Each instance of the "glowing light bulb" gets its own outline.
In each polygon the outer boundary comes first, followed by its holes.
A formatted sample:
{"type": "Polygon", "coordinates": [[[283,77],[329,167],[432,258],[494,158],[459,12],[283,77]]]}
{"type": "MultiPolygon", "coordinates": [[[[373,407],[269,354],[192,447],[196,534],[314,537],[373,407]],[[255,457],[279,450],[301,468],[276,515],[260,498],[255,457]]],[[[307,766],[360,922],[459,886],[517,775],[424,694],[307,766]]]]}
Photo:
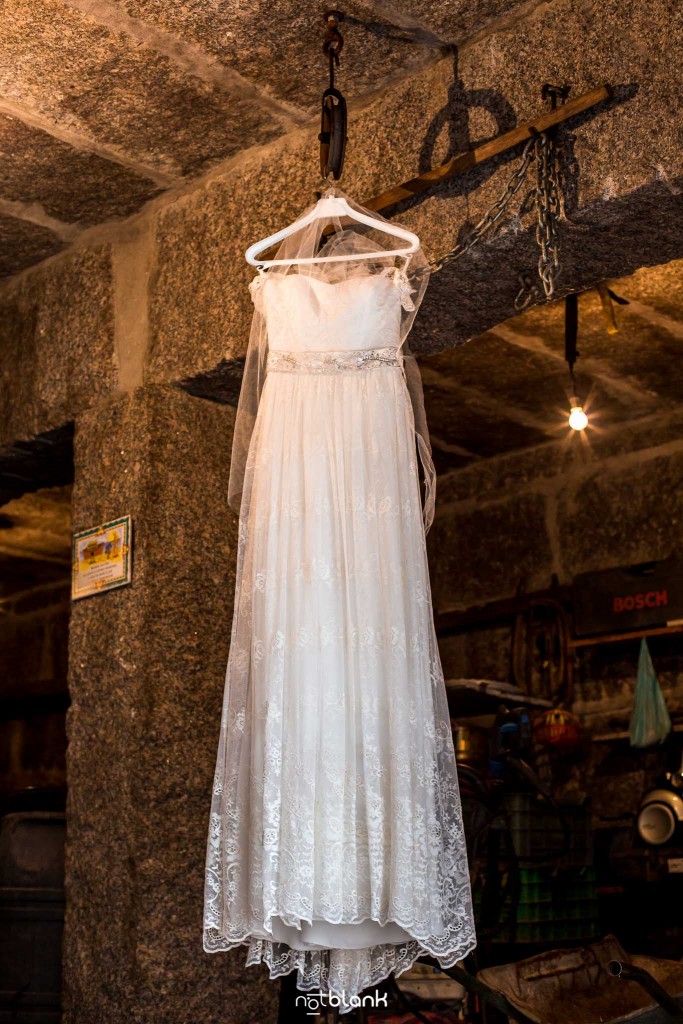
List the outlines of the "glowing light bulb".
{"type": "Polygon", "coordinates": [[[568,422],[571,429],[578,432],[584,430],[588,424],[588,418],[583,408],[579,403],[578,398],[571,398],[571,409],[568,422]]]}

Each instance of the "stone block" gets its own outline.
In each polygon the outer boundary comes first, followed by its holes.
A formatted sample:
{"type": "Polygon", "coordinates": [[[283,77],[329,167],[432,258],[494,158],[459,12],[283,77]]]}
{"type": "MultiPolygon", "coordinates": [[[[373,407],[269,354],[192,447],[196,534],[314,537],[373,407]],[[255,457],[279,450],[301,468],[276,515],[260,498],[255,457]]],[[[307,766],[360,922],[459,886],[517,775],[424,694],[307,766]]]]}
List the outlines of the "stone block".
{"type": "Polygon", "coordinates": [[[660,449],[678,445],[683,436],[683,413],[664,412],[633,423],[624,422],[603,433],[589,433],[587,437],[568,432],[561,441],[480,461],[439,478],[437,487],[438,501],[443,504],[476,500],[485,501],[510,492],[536,488],[557,492],[570,481],[578,482],[593,475],[608,460],[618,460],[631,454],[640,453],[643,461],[660,449]]]}
{"type": "Polygon", "coordinates": [[[116,27],[110,28],[68,4],[53,0],[41,5],[21,0],[6,15],[0,64],[5,70],[5,90],[13,99],[66,130],[119,151],[123,156],[174,176],[195,172],[241,148],[266,141],[282,131],[281,121],[274,120],[267,107],[253,103],[242,82],[233,91],[204,80],[168,56],[116,27]],[[40,46],[41,39],[49,40],[49,46],[40,46]]]}
{"type": "Polygon", "coordinates": [[[67,916],[65,936],[66,1021],[70,1024],[128,1024],[132,1020],[148,1023],[212,1024],[217,1014],[239,1024],[274,1021],[278,988],[261,969],[244,970],[245,949],[213,956],[202,952],[203,875],[209,808],[231,624],[237,523],[226,503],[233,411],[223,406],[193,398],[173,387],[143,389],[110,399],[78,419],[75,444],[74,529],[129,513],[133,516],[133,585],[74,603],[70,635],[69,789],[67,859],[67,916]]]}
{"type": "Polygon", "coordinates": [[[669,329],[678,324],[680,331],[681,313],[683,306],[683,276],[680,272],[680,265],[676,262],[668,262],[654,268],[637,271],[626,281],[619,282],[618,291],[631,301],[631,306],[626,310],[622,310],[622,314],[647,320],[649,316],[661,324],[660,317],[670,320],[669,329]],[[655,317],[651,315],[656,308],[655,317]]]}
{"type": "MultiPolygon", "coordinates": [[[[492,680],[507,681],[510,673],[511,629],[506,625],[475,628],[439,639],[439,647],[445,679],[471,679],[476,678],[492,680]]],[[[457,702],[455,708],[457,715],[457,702]]]]}
{"type": "Polygon", "coordinates": [[[8,614],[2,618],[2,644],[0,648],[0,677],[3,681],[1,694],[5,698],[13,698],[41,692],[41,685],[43,681],[43,646],[44,640],[43,623],[33,618],[8,614]]]}
{"type": "Polygon", "coordinates": [[[559,493],[557,510],[558,540],[564,575],[570,577],[577,573],[664,558],[680,547],[681,524],[683,520],[683,491],[680,484],[683,474],[683,449],[672,453],[651,457],[625,456],[621,462],[599,468],[575,482],[571,481],[559,493]]]}
{"type": "Polygon", "coordinates": [[[430,384],[424,387],[425,405],[427,410],[435,448],[444,447],[447,452],[450,448],[461,449],[474,456],[487,457],[503,452],[541,444],[548,439],[541,424],[516,420],[507,415],[505,405],[496,405],[495,398],[491,397],[480,403],[477,395],[449,384],[448,388],[440,388],[437,381],[436,386],[430,384]]]}
{"type": "Polygon", "coordinates": [[[130,215],[159,190],[157,185],[126,168],[91,152],[85,152],[41,130],[31,127],[14,117],[0,115],[0,145],[12,154],[12,160],[4,162],[0,170],[0,192],[5,199],[30,205],[35,203],[49,216],[66,223],[76,222],[86,225],[130,215]]]}
{"type": "Polygon", "coordinates": [[[536,494],[510,495],[508,500],[472,507],[442,506],[428,536],[433,598],[436,611],[462,610],[494,600],[513,596],[521,584],[524,590],[531,591],[549,586],[553,569],[552,551],[546,524],[546,506],[544,496],[536,494]]]}
{"type": "Polygon", "coordinates": [[[0,295],[0,338],[0,441],[9,443],[61,425],[116,387],[117,375],[114,357],[114,331],[110,256],[108,247],[74,250],[63,257],[22,277],[0,295]]]}
{"type": "Polygon", "coordinates": [[[475,4],[433,3],[428,0],[402,0],[401,7],[443,39],[452,43],[460,43],[464,38],[466,46],[468,36],[484,29],[495,30],[501,19],[509,20],[514,18],[517,13],[524,5],[524,0],[482,0],[475,4]]]}
{"type": "MultiPolygon", "coordinates": [[[[609,333],[597,291],[592,290],[579,297],[580,354],[577,364],[577,376],[583,370],[588,379],[578,383],[580,396],[588,398],[592,387],[591,376],[603,376],[602,393],[592,394],[592,403],[598,414],[609,404],[633,416],[675,407],[680,391],[669,369],[683,334],[679,313],[670,318],[652,309],[650,316],[637,303],[636,307],[613,305],[617,331],[609,333]]],[[[537,307],[496,329],[504,337],[523,346],[532,344],[553,354],[557,363],[564,365],[564,308],[562,303],[555,303],[548,307],[537,307]]],[[[649,300],[659,308],[660,296],[666,302],[667,292],[666,283],[674,276],[670,273],[663,276],[661,268],[654,268],[646,273],[650,284],[649,300]]],[[[634,278],[628,276],[610,284],[614,291],[628,302],[631,295],[642,295],[642,287],[634,287],[634,278]]]]}
{"type": "Polygon", "coordinates": [[[34,264],[55,254],[61,250],[64,244],[61,238],[51,229],[28,221],[3,214],[0,218],[0,278],[11,276],[34,264]]]}
{"type": "Polygon", "coordinates": [[[607,0],[598,7],[579,0],[561,0],[550,5],[540,4],[463,50],[458,67],[470,90],[489,90],[494,83],[520,121],[534,115],[540,104],[540,88],[543,81],[568,82],[575,97],[607,81],[617,90],[614,101],[570,126],[581,176],[574,184],[580,206],[630,193],[659,176],[662,181],[673,180],[681,174],[681,130],[673,114],[681,105],[680,91],[670,73],[681,53],[681,7],[670,0],[656,0],[645,7],[637,0],[607,0]],[[659,168],[653,167],[653,153],[659,168]]]}
{"type": "MultiPolygon", "coordinates": [[[[259,86],[265,94],[274,95],[298,108],[317,109],[320,94],[327,83],[327,67],[320,50],[323,34],[322,9],[311,4],[294,5],[288,0],[275,0],[266,6],[261,3],[245,5],[237,0],[229,0],[218,7],[208,8],[191,4],[175,4],[166,0],[126,0],[125,7],[134,16],[155,24],[199,45],[217,58],[221,64],[259,86]]],[[[338,85],[351,100],[383,84],[393,75],[402,75],[426,62],[443,45],[440,39],[408,19],[395,9],[379,11],[374,4],[352,0],[343,7],[346,19],[341,27],[346,40],[337,79],[338,85]]]]}
{"type": "Polygon", "coordinates": [[[467,502],[483,503],[506,494],[527,490],[545,478],[554,478],[570,458],[568,450],[561,445],[547,444],[525,451],[513,451],[501,456],[479,461],[462,469],[451,472],[440,478],[437,483],[437,504],[447,506],[452,503],[467,502]]]}

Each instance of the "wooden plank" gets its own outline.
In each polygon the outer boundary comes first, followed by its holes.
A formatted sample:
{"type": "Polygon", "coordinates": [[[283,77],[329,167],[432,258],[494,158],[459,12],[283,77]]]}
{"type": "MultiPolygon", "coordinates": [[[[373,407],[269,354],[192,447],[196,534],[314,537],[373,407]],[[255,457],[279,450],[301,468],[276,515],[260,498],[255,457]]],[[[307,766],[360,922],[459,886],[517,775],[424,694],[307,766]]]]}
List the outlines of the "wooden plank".
{"type": "Polygon", "coordinates": [[[435,615],[435,628],[439,637],[444,637],[471,629],[486,628],[506,620],[514,619],[518,615],[528,611],[531,603],[536,602],[542,603],[546,601],[562,604],[571,602],[572,592],[570,586],[556,586],[550,588],[492,602],[460,612],[443,612],[435,615]]]}
{"type": "Polygon", "coordinates": [[[369,209],[379,212],[405,199],[428,190],[436,185],[468,170],[528,140],[537,132],[544,132],[610,98],[612,94],[611,87],[606,84],[541,115],[532,121],[519,126],[483,144],[475,149],[457,155],[441,166],[433,168],[414,178],[390,189],[368,200],[363,204],[369,209]]]}
{"type": "MultiPolygon", "coordinates": [[[[591,743],[600,742],[614,742],[618,740],[626,740],[630,739],[630,732],[623,730],[610,733],[595,734],[591,735],[591,743]]],[[[676,733],[683,732],[683,724],[675,722],[672,726],[671,732],[676,733]]]]}
{"type": "Polygon", "coordinates": [[[670,626],[646,628],[634,631],[570,640],[569,647],[574,649],[583,647],[596,646],[628,640],[658,636],[664,636],[677,635],[683,632],[683,624],[679,623],[670,626]]]}

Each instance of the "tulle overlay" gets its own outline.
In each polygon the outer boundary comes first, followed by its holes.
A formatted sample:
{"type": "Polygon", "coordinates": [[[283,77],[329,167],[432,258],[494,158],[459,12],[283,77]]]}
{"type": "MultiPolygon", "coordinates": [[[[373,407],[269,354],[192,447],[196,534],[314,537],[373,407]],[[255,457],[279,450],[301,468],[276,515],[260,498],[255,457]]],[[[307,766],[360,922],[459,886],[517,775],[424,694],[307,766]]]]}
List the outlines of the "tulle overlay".
{"type": "Polygon", "coordinates": [[[283,323],[271,330],[269,362],[248,451],[240,525],[235,607],[207,853],[204,947],[211,952],[248,944],[247,963],[265,962],[273,977],[297,969],[299,988],[331,991],[346,1000],[429,952],[447,966],[464,957],[475,944],[469,881],[448,707],[433,625],[413,410],[407,388],[394,310],[387,329],[367,334],[368,315],[348,322],[349,306],[401,303],[401,290],[376,275],[373,282],[326,299],[326,326],[306,345],[296,344],[303,328],[286,315],[288,303],[301,303],[301,282],[263,286],[283,323]],[[330,302],[339,308],[336,325],[330,317],[330,302]]]}

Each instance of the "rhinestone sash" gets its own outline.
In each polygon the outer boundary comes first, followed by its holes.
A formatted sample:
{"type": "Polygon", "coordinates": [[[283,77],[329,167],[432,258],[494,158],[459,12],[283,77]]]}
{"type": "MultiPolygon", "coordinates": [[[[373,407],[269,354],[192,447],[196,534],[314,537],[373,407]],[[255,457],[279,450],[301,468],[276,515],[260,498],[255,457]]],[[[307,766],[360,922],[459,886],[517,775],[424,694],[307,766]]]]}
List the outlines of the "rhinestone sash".
{"type": "Polygon", "coordinates": [[[304,352],[282,351],[270,351],[267,362],[267,371],[317,373],[343,372],[388,366],[401,366],[402,359],[396,347],[385,347],[376,349],[350,350],[321,352],[313,351],[304,352]]]}

